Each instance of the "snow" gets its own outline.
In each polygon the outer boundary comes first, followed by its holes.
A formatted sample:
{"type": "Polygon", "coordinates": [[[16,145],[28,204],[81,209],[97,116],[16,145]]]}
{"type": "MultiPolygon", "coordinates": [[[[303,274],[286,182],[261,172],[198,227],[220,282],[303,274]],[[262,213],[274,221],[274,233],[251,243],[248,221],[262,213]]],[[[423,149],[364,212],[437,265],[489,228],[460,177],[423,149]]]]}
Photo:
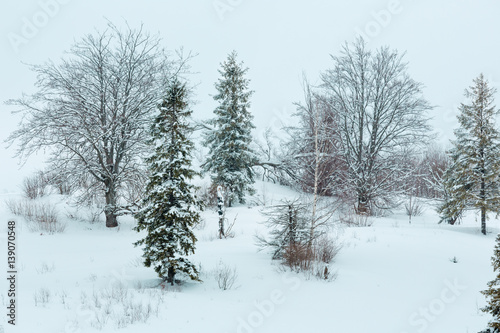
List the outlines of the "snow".
{"type": "MultiPolygon", "coordinates": [[[[93,224],[66,217],[75,209],[66,205],[64,197],[52,195],[42,200],[57,203],[60,219],[68,224],[64,233],[51,235],[28,230],[26,222],[8,211],[3,199],[19,199],[19,196],[3,195],[0,199],[0,213],[6,220],[16,220],[18,256],[18,315],[16,327],[3,323],[7,332],[135,332],[145,329],[154,332],[336,332],[348,333],[477,332],[486,327],[489,317],[478,310],[486,303],[480,292],[494,276],[490,263],[495,237],[500,227],[499,220],[490,219],[487,237],[480,234],[476,216],[469,214],[459,226],[437,225],[439,219],[431,206],[408,225],[408,217],[398,210],[386,217],[374,218],[372,227],[356,228],[338,227],[333,230],[343,248],[330,268],[338,275],[334,281],[326,282],[302,273],[285,272],[265,251],[259,252],[254,235],[267,233],[263,224],[262,206],[237,206],[226,211],[230,223],[236,218],[234,239],[217,240],[218,216],[214,208],[202,213],[206,226],[195,231],[198,239],[196,254],[189,259],[200,266],[203,283],[187,282],[180,286],[160,286],[154,269],[142,267],[141,249],[131,245],[142,235],[132,230],[135,221],[124,216],[118,229],[106,229],[103,221],[93,224]],[[220,261],[238,272],[234,288],[225,291],[219,290],[213,274],[220,261]],[[44,294],[50,295],[45,303],[44,294]]],[[[273,184],[260,182],[255,186],[258,191],[253,201],[265,202],[268,206],[297,195],[293,190],[273,184]]],[[[0,294],[2,307],[8,306],[7,286],[4,280],[0,294]]],[[[3,232],[1,248],[6,249],[6,237],[3,232]]]]}
{"type": "MultiPolygon", "coordinates": [[[[396,210],[391,216],[373,219],[373,227],[336,229],[343,247],[331,269],[337,272],[337,280],[328,283],[299,274],[282,272],[267,252],[258,252],[254,237],[256,233],[265,234],[260,207],[237,206],[227,211],[228,221],[236,220],[234,239],[217,240],[218,217],[215,211],[204,211],[206,227],[196,231],[199,240],[193,262],[201,263],[203,284],[189,282],[180,287],[160,287],[154,270],[142,266],[142,250],[131,245],[142,236],[132,230],[135,222],[124,216],[118,229],[106,229],[102,220],[96,223],[85,222],[94,212],[69,207],[65,198],[53,195],[42,200],[56,204],[60,218],[66,225],[65,233],[52,235],[30,231],[26,221],[11,214],[6,208],[5,199],[19,199],[18,189],[23,178],[36,170],[44,169],[45,154],[33,155],[21,169],[14,155],[15,146],[1,149],[0,211],[3,221],[16,220],[18,255],[18,320],[16,328],[6,324],[6,316],[0,323],[0,332],[135,332],[145,330],[153,332],[366,332],[374,333],[455,332],[476,332],[484,328],[489,318],[478,310],[485,304],[480,292],[494,276],[490,264],[496,233],[500,231],[499,220],[488,220],[488,236],[480,235],[478,218],[470,213],[459,226],[438,225],[439,216],[430,208],[409,226],[407,216],[396,210]],[[212,274],[221,260],[239,273],[235,289],[220,291],[212,274]]],[[[430,115],[440,143],[446,145],[458,123],[456,119],[464,88],[482,71],[494,87],[499,88],[498,42],[485,32],[499,30],[498,10],[500,5],[495,1],[409,1],[365,0],[354,2],[329,1],[295,2],[280,0],[271,2],[215,0],[199,3],[195,8],[191,2],[154,3],[154,10],[140,2],[105,3],[96,1],[27,0],[4,2],[0,11],[2,39],[0,102],[33,93],[36,76],[26,64],[41,64],[49,60],[57,62],[77,39],[88,33],[105,28],[108,19],[116,24],[137,27],[143,22],[146,31],[159,32],[169,50],[183,47],[200,54],[191,61],[194,75],[189,78],[196,84],[194,114],[199,123],[211,117],[217,103],[213,100],[214,84],[219,78],[218,65],[233,48],[249,68],[250,88],[256,91],[250,102],[259,138],[268,126],[275,131],[293,124],[294,102],[301,96],[300,73],[305,72],[315,85],[320,72],[332,66],[330,54],[337,55],[342,43],[352,41],[360,33],[367,36],[370,49],[385,45],[406,53],[410,76],[425,85],[425,97],[436,107],[430,115]],[[25,39],[19,46],[12,42],[13,33],[25,39]],[[175,13],[166,20],[165,13],[175,13]]],[[[274,205],[283,197],[294,198],[298,193],[271,184],[259,183],[256,201],[274,205]]],[[[0,141],[4,141],[22,117],[14,106],[4,105],[0,130],[0,141]]],[[[0,305],[7,307],[7,279],[0,286],[0,305]]],[[[7,250],[5,227],[0,234],[0,249],[7,250]]]]}

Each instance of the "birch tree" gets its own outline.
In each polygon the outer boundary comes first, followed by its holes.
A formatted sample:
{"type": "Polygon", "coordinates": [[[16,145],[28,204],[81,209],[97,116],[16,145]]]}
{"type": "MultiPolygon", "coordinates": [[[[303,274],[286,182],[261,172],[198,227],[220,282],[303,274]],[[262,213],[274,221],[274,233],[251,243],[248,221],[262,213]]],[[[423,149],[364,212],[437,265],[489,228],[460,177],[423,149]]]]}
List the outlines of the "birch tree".
{"type": "Polygon", "coordinates": [[[310,210],[308,248],[312,249],[313,242],[323,233],[318,231],[326,229],[332,215],[337,208],[341,196],[334,188],[343,167],[339,157],[337,127],[337,121],[326,103],[314,93],[308,81],[304,77],[303,81],[304,93],[304,102],[296,103],[297,111],[296,115],[300,119],[299,126],[291,130],[293,146],[296,149],[291,151],[292,158],[296,160],[296,170],[302,174],[300,180],[301,188],[312,195],[308,204],[310,210]],[[336,193],[336,199],[328,200],[327,205],[323,200],[325,196],[331,196],[336,193]]]}

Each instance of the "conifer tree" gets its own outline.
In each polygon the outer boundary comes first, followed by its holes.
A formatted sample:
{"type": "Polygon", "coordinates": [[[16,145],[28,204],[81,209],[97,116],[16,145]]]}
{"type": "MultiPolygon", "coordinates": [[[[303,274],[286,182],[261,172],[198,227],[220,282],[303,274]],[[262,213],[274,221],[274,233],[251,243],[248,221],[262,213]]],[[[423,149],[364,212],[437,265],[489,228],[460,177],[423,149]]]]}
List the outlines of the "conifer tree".
{"type": "Polygon", "coordinates": [[[488,283],[488,289],[481,292],[486,296],[488,302],[487,306],[481,309],[484,312],[490,313],[493,317],[493,320],[489,322],[489,326],[493,329],[493,332],[500,332],[500,270],[500,233],[496,239],[496,244],[493,257],[491,258],[494,271],[497,272],[496,278],[488,283]]]}
{"type": "Polygon", "coordinates": [[[134,245],[144,245],[144,264],[148,267],[153,266],[160,277],[173,285],[176,272],[182,272],[186,274],[193,280],[199,280],[197,268],[184,256],[194,253],[196,238],[192,230],[193,226],[199,222],[200,218],[198,210],[202,205],[192,194],[194,186],[188,182],[196,174],[191,167],[191,159],[190,155],[193,145],[188,136],[192,131],[186,120],[192,113],[188,108],[186,86],[175,78],[169,86],[164,101],[158,106],[159,111],[151,128],[151,142],[155,152],[147,159],[150,175],[146,190],[147,195],[144,199],[142,207],[135,216],[138,222],[137,231],[147,230],[147,235],[134,245]]]}
{"type": "Polygon", "coordinates": [[[218,92],[213,98],[220,104],[214,111],[216,117],[209,122],[214,127],[206,135],[205,145],[209,148],[209,156],[203,166],[203,171],[211,173],[212,182],[217,185],[223,186],[227,195],[228,207],[237,198],[240,203],[244,203],[244,197],[245,193],[253,194],[254,173],[252,167],[256,161],[256,156],[250,146],[252,141],[251,132],[254,126],[252,122],[253,117],[249,111],[250,104],[249,99],[254,91],[249,90],[249,79],[245,78],[248,68],[244,68],[242,63],[237,62],[237,54],[234,50],[221,65],[219,72],[221,76],[215,86],[218,92]]]}
{"type": "Polygon", "coordinates": [[[500,183],[499,179],[500,171],[500,147],[499,134],[495,127],[494,119],[498,112],[493,103],[493,97],[496,90],[488,86],[488,83],[481,74],[474,82],[473,86],[465,92],[465,97],[472,99],[470,104],[460,104],[458,118],[460,127],[454,131],[456,139],[453,143],[453,147],[449,153],[452,161],[443,178],[445,188],[449,195],[447,199],[439,209],[441,220],[454,221],[467,209],[476,209],[480,211],[481,217],[481,232],[486,235],[486,224],[487,212],[500,212],[500,183]]]}

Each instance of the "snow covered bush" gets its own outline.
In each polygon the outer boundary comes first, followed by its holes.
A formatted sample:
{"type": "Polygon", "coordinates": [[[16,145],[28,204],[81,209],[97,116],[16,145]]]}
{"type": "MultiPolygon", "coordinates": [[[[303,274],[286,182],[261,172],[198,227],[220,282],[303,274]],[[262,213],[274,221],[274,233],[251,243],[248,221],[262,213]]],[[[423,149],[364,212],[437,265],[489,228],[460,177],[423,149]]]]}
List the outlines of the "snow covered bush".
{"type": "MultiPolygon", "coordinates": [[[[301,271],[311,273],[326,280],[330,280],[330,275],[328,266],[333,260],[337,254],[340,248],[335,241],[327,236],[326,226],[327,221],[319,220],[315,216],[311,214],[309,207],[298,200],[290,201],[284,200],[282,205],[265,208],[264,213],[267,219],[264,223],[269,229],[269,235],[267,238],[260,235],[255,236],[258,245],[261,249],[270,248],[272,252],[272,260],[281,260],[283,265],[294,271],[301,271]]],[[[317,211],[317,216],[328,217],[329,211],[317,211]]]]}
{"type": "Polygon", "coordinates": [[[217,205],[217,187],[216,185],[212,183],[208,184],[204,183],[196,188],[196,195],[198,199],[202,202],[205,207],[216,207],[217,205]]]}
{"type": "Polygon", "coordinates": [[[422,215],[425,209],[420,199],[416,197],[410,195],[409,197],[408,195],[408,200],[405,204],[405,208],[406,214],[409,218],[409,222],[411,223],[412,216],[413,217],[422,215]]]}
{"type": "Polygon", "coordinates": [[[33,232],[45,232],[51,234],[65,232],[66,224],[59,219],[56,206],[48,202],[37,202],[30,200],[17,200],[12,199],[5,201],[8,208],[13,214],[24,217],[27,222],[28,229],[33,232]]]}
{"type": "Polygon", "coordinates": [[[30,199],[34,199],[45,196],[47,193],[47,188],[49,184],[49,180],[46,174],[41,171],[37,171],[34,175],[24,178],[22,185],[22,189],[25,197],[30,199]]]}
{"type": "Polygon", "coordinates": [[[214,270],[213,274],[216,281],[218,285],[219,289],[223,290],[223,291],[231,289],[234,287],[237,280],[238,275],[237,271],[236,266],[232,267],[226,264],[221,260],[217,264],[214,270]]]}
{"type": "Polygon", "coordinates": [[[354,209],[350,209],[344,213],[339,216],[339,218],[340,222],[348,226],[353,227],[368,227],[372,225],[373,221],[371,217],[365,214],[357,214],[354,209]]]}
{"type": "Polygon", "coordinates": [[[56,206],[49,203],[37,203],[32,206],[33,215],[26,218],[28,222],[28,227],[30,231],[35,232],[45,232],[49,234],[60,233],[64,232],[66,228],[66,223],[59,220],[57,211],[56,206]]]}
{"type": "Polygon", "coordinates": [[[51,295],[50,290],[49,290],[46,288],[41,288],[37,290],[36,290],[34,294],[34,300],[35,306],[39,306],[40,305],[44,306],[50,301],[51,297],[51,295]]]}
{"type": "Polygon", "coordinates": [[[88,313],[88,316],[84,322],[75,322],[74,326],[85,330],[89,326],[95,329],[101,330],[112,327],[120,329],[139,323],[147,323],[151,317],[159,317],[161,307],[165,300],[165,291],[161,289],[147,288],[129,288],[120,282],[116,282],[104,288],[100,289],[94,289],[90,295],[85,291],[81,292],[80,297],[79,310],[88,313]]]}

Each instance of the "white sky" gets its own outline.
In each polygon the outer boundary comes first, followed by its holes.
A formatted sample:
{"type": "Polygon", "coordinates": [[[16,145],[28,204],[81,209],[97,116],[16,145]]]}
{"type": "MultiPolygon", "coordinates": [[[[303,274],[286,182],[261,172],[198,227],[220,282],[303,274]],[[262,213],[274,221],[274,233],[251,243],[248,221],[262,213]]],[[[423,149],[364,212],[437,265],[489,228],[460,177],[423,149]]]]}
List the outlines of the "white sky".
{"type": "MultiPolygon", "coordinates": [[[[338,54],[341,43],[353,41],[357,33],[362,32],[368,37],[371,49],[385,44],[406,53],[412,77],[425,85],[425,97],[436,107],[431,115],[441,143],[446,143],[456,125],[456,107],[464,100],[463,91],[481,71],[494,87],[500,87],[500,39],[496,34],[500,32],[500,3],[495,0],[400,0],[318,1],[271,0],[190,0],[186,1],[158,0],[129,1],[65,0],[41,0],[2,1],[0,14],[0,45],[1,49],[0,70],[0,101],[20,97],[22,93],[34,92],[34,77],[23,63],[39,64],[49,59],[57,61],[76,39],[105,25],[106,18],[121,26],[126,19],[133,28],[143,22],[147,31],[160,33],[168,49],[182,47],[200,54],[192,63],[193,70],[199,73],[192,80],[200,83],[196,92],[199,103],[193,107],[195,118],[209,118],[215,105],[209,94],[214,94],[213,82],[217,81],[219,64],[231,50],[235,49],[248,68],[251,88],[256,91],[251,102],[258,134],[268,126],[279,128],[281,122],[290,123],[289,115],[294,111],[292,103],[302,98],[300,77],[304,71],[312,83],[317,82],[319,72],[332,66],[329,54],[338,54]],[[25,43],[16,47],[10,40],[15,37],[25,38],[25,43]],[[28,24],[38,24],[37,31],[29,31],[28,24]]],[[[42,156],[32,158],[19,171],[18,160],[12,158],[14,151],[1,143],[0,192],[17,191],[22,178],[34,170],[43,168],[42,156]]],[[[0,138],[2,142],[15,127],[19,117],[11,114],[12,108],[1,104],[0,138]]]]}

